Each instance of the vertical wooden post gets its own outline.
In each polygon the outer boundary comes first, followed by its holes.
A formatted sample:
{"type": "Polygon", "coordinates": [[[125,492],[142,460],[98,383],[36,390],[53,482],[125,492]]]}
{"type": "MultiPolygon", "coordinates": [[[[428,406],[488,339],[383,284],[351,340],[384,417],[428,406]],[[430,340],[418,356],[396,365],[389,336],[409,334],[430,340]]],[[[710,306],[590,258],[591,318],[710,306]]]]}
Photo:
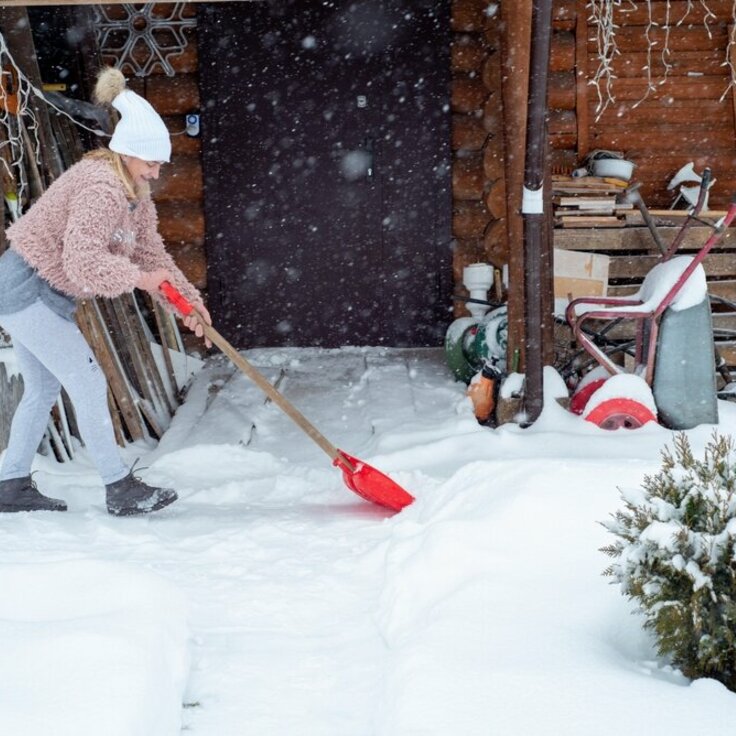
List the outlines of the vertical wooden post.
{"type": "MultiPolygon", "coordinates": [[[[0,29],[3,33],[9,50],[19,68],[35,88],[40,90],[42,85],[28,13],[25,7],[0,6],[0,29]]],[[[48,184],[59,176],[64,168],[53,133],[46,104],[33,94],[30,98],[29,103],[37,121],[42,160],[45,165],[48,184]]]]}
{"type": "Polygon", "coordinates": [[[86,5],[77,5],[70,9],[70,27],[74,28],[79,37],[77,43],[79,51],[78,60],[82,85],[82,98],[92,100],[97,74],[103,65],[95,32],[95,19],[93,9],[86,5]]]}
{"type": "Polygon", "coordinates": [[[508,303],[509,326],[508,347],[509,368],[514,367],[514,355],[518,349],[521,359],[518,370],[523,370],[525,334],[524,309],[525,298],[524,279],[523,224],[521,213],[522,190],[524,181],[525,133],[526,129],[531,30],[532,0],[516,0],[500,3],[504,29],[502,40],[503,56],[503,73],[502,92],[504,109],[506,152],[505,159],[507,202],[507,220],[509,251],[509,280],[508,303]]]}
{"type": "MultiPolygon", "coordinates": [[[[731,86],[731,97],[734,120],[734,127],[736,130],[736,86],[731,86]]],[[[732,44],[729,48],[729,61],[732,66],[736,64],[736,48],[732,44]]],[[[733,35],[736,30],[734,24],[728,24],[728,35],[729,39],[733,37],[733,35]]]]}
{"type": "Polygon", "coordinates": [[[589,123],[588,100],[588,54],[587,49],[588,33],[587,14],[586,10],[587,0],[576,0],[576,17],[575,40],[576,49],[575,56],[576,94],[577,144],[578,160],[582,159],[589,152],[589,123]]]}

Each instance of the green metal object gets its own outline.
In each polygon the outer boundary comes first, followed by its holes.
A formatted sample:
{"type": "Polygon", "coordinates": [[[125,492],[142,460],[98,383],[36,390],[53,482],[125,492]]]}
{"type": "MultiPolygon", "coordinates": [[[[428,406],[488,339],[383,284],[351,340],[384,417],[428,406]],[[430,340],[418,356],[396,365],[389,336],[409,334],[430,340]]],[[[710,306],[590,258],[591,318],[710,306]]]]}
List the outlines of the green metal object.
{"type": "Polygon", "coordinates": [[[505,368],[508,328],[507,308],[503,306],[494,310],[480,319],[469,317],[462,317],[450,324],[445,337],[445,351],[448,364],[456,379],[468,383],[477,372],[481,370],[487,359],[493,358],[501,368],[505,368]]]}
{"type": "Polygon", "coordinates": [[[472,377],[478,370],[470,364],[466,350],[466,344],[474,341],[478,323],[475,318],[464,317],[456,320],[450,324],[445,336],[445,351],[448,364],[456,380],[469,383],[472,377]]]}

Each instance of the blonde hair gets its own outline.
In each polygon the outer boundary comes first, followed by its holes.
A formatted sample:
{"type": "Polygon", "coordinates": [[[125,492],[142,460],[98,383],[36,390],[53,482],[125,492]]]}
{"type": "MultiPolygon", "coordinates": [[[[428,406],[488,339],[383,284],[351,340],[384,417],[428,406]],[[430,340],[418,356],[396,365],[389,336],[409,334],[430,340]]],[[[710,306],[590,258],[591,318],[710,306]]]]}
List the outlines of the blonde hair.
{"type": "Polygon", "coordinates": [[[148,194],[150,190],[149,185],[144,185],[137,187],[129,173],[122,158],[121,154],[106,148],[101,148],[88,152],[84,157],[85,159],[102,160],[107,161],[123,184],[127,198],[131,201],[135,201],[148,194]]]}

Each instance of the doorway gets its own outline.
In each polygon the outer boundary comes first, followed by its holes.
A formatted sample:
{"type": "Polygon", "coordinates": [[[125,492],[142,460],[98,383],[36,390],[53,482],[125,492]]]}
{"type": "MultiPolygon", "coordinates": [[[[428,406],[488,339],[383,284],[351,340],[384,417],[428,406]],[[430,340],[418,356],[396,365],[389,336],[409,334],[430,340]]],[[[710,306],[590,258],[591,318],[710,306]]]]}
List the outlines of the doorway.
{"type": "Polygon", "coordinates": [[[451,282],[450,100],[450,35],[449,0],[339,0],[316,3],[311,0],[276,0],[272,1],[200,5],[198,25],[209,296],[212,314],[225,335],[239,347],[295,345],[333,347],[348,345],[424,346],[440,344],[448,320],[451,282]]]}

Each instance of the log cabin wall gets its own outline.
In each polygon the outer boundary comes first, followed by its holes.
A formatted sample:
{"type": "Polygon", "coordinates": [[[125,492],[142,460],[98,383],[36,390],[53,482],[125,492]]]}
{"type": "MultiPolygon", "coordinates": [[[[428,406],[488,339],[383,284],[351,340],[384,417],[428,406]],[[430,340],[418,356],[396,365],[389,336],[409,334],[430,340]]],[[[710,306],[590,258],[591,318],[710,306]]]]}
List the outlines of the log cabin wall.
{"type": "MultiPolygon", "coordinates": [[[[548,100],[551,173],[568,173],[582,162],[586,154],[595,149],[617,150],[636,163],[635,179],[642,182],[642,195],[651,208],[669,207],[674,195],[665,187],[682,165],[693,161],[697,172],[711,165],[718,180],[711,191],[710,207],[725,208],[736,187],[736,87],[729,88],[729,38],[734,25],[732,0],[714,0],[706,4],[675,0],[651,0],[650,6],[643,0],[629,7],[624,4],[615,12],[617,54],[613,60],[612,100],[603,108],[594,79],[598,65],[596,30],[586,0],[555,0],[548,100]],[[655,44],[650,51],[647,38],[655,44]],[[664,58],[669,66],[665,75],[664,58]]],[[[731,49],[730,62],[736,61],[736,49],[731,49]]]]}
{"type": "MultiPolygon", "coordinates": [[[[461,291],[463,267],[473,262],[489,262],[499,269],[508,264],[508,239],[506,229],[506,192],[504,122],[501,89],[501,21],[499,13],[488,11],[493,5],[481,0],[454,0],[451,19],[453,35],[451,60],[452,68],[452,180],[453,214],[452,228],[454,241],[453,270],[457,291],[461,291]]],[[[455,302],[455,316],[467,314],[463,302],[455,302]]]]}
{"type": "MultiPolygon", "coordinates": [[[[621,5],[616,12],[618,56],[614,61],[615,78],[613,85],[615,100],[599,117],[597,90],[590,83],[597,67],[596,32],[586,0],[554,0],[549,87],[549,123],[550,167],[553,172],[569,172],[594,148],[621,149],[639,165],[635,176],[644,183],[642,191],[650,207],[665,207],[671,199],[665,184],[681,165],[693,159],[697,169],[711,164],[718,180],[712,192],[711,207],[722,207],[736,187],[736,152],[734,132],[735,90],[720,99],[728,84],[729,68],[724,66],[732,21],[732,0],[709,0],[708,5],[680,0],[656,0],[621,5]],[[660,84],[664,68],[661,55],[667,11],[671,20],[667,80],[660,84]],[[655,86],[647,97],[647,34],[657,42],[651,66],[655,86]],[[675,24],[687,14],[686,22],[675,24]]],[[[452,107],[454,279],[459,292],[463,266],[474,261],[488,261],[499,269],[510,265],[512,291],[523,268],[515,199],[519,187],[511,174],[523,170],[517,147],[523,128],[508,123],[516,118],[503,110],[510,86],[523,87],[523,64],[527,51],[505,45],[504,13],[529,1],[453,0],[451,25],[454,38],[452,54],[452,107]],[[514,62],[517,79],[503,67],[511,54],[518,54],[520,63],[514,62]]],[[[206,287],[206,269],[200,139],[182,135],[185,114],[199,109],[196,30],[185,30],[188,44],[183,54],[169,58],[177,74],[168,78],[158,67],[145,79],[131,79],[131,86],[149,99],[164,116],[173,134],[174,158],[155,190],[163,237],[181,268],[200,289],[206,287]]],[[[519,320],[510,325],[516,345],[521,338],[519,320]]],[[[109,14],[125,12],[121,6],[106,5],[109,14]]],[[[455,302],[455,315],[465,314],[463,302],[455,302]]],[[[188,17],[196,17],[195,3],[185,8],[188,17]]],[[[625,272],[637,275],[641,268],[630,264],[625,272]]]]}
{"type": "MultiPolygon", "coordinates": [[[[504,22],[499,3],[489,3],[485,0],[454,0],[452,15],[453,46],[452,53],[452,73],[453,227],[454,247],[453,270],[457,291],[462,293],[462,267],[474,262],[487,262],[501,270],[520,254],[511,252],[510,242],[520,243],[519,232],[513,226],[514,211],[507,213],[509,205],[507,181],[510,177],[509,160],[513,161],[512,172],[519,174],[519,195],[524,162],[518,157],[519,129],[504,112],[504,85],[519,86],[516,79],[503,80],[504,22]]],[[[578,19],[576,0],[556,0],[554,8],[549,87],[549,134],[551,167],[553,171],[571,171],[577,159],[578,126],[586,117],[577,113],[578,81],[576,75],[578,19]]],[[[456,301],[454,307],[455,316],[468,314],[462,301],[456,301]]]]}
{"type": "MultiPolygon", "coordinates": [[[[153,187],[153,194],[158,210],[160,231],[169,251],[186,276],[200,289],[206,289],[206,261],[204,241],[203,181],[201,163],[201,139],[184,134],[186,114],[200,111],[196,28],[185,28],[181,31],[188,42],[182,54],[170,56],[168,60],[175,72],[174,76],[167,76],[158,64],[147,77],[139,78],[132,76],[129,69],[124,68],[129,87],[146,98],[162,116],[172,136],[172,162],[163,167],[160,179],[153,187]]],[[[105,9],[111,18],[125,18],[128,6],[106,5],[105,9]]],[[[120,60],[103,45],[101,52],[104,62],[113,64],[120,60]]],[[[196,5],[186,5],[182,13],[186,17],[196,19],[196,5]]],[[[171,12],[171,5],[162,2],[160,11],[164,17],[171,12]]],[[[140,54],[146,50],[141,46],[133,52],[140,54]]]]}
{"type": "Polygon", "coordinates": [[[710,209],[725,209],[736,187],[736,86],[729,86],[731,72],[727,62],[736,63],[736,46],[729,47],[729,38],[735,33],[733,0],[692,3],[685,0],[653,0],[620,5],[614,16],[617,53],[612,60],[612,100],[593,83],[599,63],[596,38],[598,32],[586,0],[556,0],[548,101],[551,173],[570,173],[592,149],[617,150],[636,163],[634,178],[642,184],[641,192],[649,208],[668,208],[675,197],[666,185],[680,168],[692,160],[697,172],[710,165],[717,180],[710,192],[710,209]]]}
{"type": "MultiPolygon", "coordinates": [[[[654,0],[618,5],[615,16],[618,53],[614,60],[613,100],[601,112],[597,87],[592,83],[598,69],[597,32],[587,0],[554,0],[548,100],[549,167],[552,173],[571,173],[593,149],[619,150],[638,165],[634,177],[642,183],[642,195],[651,208],[668,208],[674,198],[666,185],[683,164],[693,160],[697,172],[711,165],[718,180],[711,191],[710,209],[723,209],[736,189],[736,88],[729,88],[730,71],[726,62],[736,63],[736,47],[728,45],[734,26],[732,0],[714,0],[706,4],[675,0],[654,0]],[[669,67],[665,78],[664,57],[669,67]],[[650,50],[647,38],[656,43],[650,50]]],[[[462,267],[474,261],[488,261],[498,268],[509,265],[509,348],[523,346],[523,261],[521,225],[516,199],[523,175],[523,103],[526,97],[523,77],[528,59],[523,28],[521,3],[455,0],[453,4],[453,195],[454,275],[457,292],[462,293],[462,267]],[[497,205],[506,199],[506,213],[497,205]]],[[[628,227],[625,232],[555,230],[554,246],[604,253],[611,257],[611,294],[622,294],[634,291],[658,256],[647,232],[628,227]]],[[[736,260],[731,256],[732,242],[726,240],[723,254],[713,254],[705,262],[711,292],[736,301],[736,260]]],[[[683,250],[697,248],[707,234],[694,232],[683,250]]],[[[736,364],[736,344],[722,344],[730,365],[736,364]]],[[[716,315],[715,323],[731,327],[735,318],[716,315]]],[[[455,317],[467,314],[463,302],[455,302],[455,317]]],[[[666,240],[674,234],[674,227],[661,232],[666,240]]]]}
{"type": "MultiPolygon", "coordinates": [[[[641,0],[633,7],[617,9],[615,43],[620,53],[613,59],[612,68],[616,76],[612,86],[614,101],[601,111],[596,87],[589,84],[578,87],[579,98],[577,109],[587,116],[587,129],[581,132],[577,153],[584,155],[590,149],[621,150],[638,165],[634,176],[642,183],[642,195],[650,207],[668,207],[674,197],[665,187],[682,165],[694,160],[696,171],[710,165],[718,181],[711,190],[710,207],[725,208],[736,186],[736,132],[734,125],[735,88],[729,88],[730,71],[727,65],[734,7],[731,0],[710,0],[706,3],[689,3],[685,0],[652,0],[650,6],[641,0]],[[650,49],[647,38],[654,44],[650,49]]],[[[592,80],[598,65],[595,27],[586,20],[589,15],[578,9],[580,20],[576,47],[582,75],[592,80]]],[[[731,47],[731,63],[736,59],[731,47]]]]}
{"type": "Polygon", "coordinates": [[[548,85],[548,123],[550,168],[552,173],[563,172],[569,173],[574,167],[579,155],[579,139],[586,136],[579,131],[587,125],[587,116],[579,103],[587,87],[585,69],[580,67],[582,61],[577,52],[578,37],[585,33],[586,21],[585,3],[574,0],[555,0],[553,7],[553,24],[548,85]]]}

